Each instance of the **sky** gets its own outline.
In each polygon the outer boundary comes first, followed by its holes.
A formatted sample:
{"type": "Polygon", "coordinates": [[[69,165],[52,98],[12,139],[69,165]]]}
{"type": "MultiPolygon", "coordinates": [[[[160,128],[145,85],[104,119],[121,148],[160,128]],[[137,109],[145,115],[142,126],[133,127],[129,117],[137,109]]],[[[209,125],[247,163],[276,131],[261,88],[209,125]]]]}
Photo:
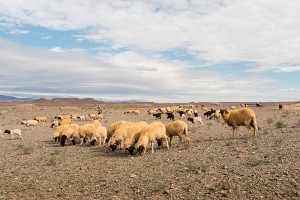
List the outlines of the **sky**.
{"type": "Polygon", "coordinates": [[[233,0],[77,0],[28,0],[24,1],[14,0],[0,0],[0,94],[31,98],[93,98],[106,101],[123,101],[130,100],[151,101],[161,103],[204,102],[251,102],[300,101],[300,2],[296,0],[251,0],[247,1],[233,0]]]}

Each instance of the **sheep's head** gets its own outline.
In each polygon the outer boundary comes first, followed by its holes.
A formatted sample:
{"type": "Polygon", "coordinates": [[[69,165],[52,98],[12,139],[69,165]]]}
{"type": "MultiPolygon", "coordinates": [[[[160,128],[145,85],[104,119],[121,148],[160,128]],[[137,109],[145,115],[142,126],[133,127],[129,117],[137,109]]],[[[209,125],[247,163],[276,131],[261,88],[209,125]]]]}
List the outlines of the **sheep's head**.
{"type": "Polygon", "coordinates": [[[141,156],[142,155],[143,155],[145,149],[144,145],[140,145],[137,150],[141,156]]]}
{"type": "Polygon", "coordinates": [[[93,147],[96,143],[96,139],[94,139],[90,141],[90,143],[93,147]]]}
{"type": "Polygon", "coordinates": [[[192,124],[194,120],[192,119],[194,118],[188,117],[187,120],[192,122],[192,124]]]}
{"type": "Polygon", "coordinates": [[[226,109],[222,109],[221,108],[220,113],[224,120],[227,120],[229,117],[230,111],[229,111],[226,109]]]}
{"type": "Polygon", "coordinates": [[[11,131],[9,130],[5,130],[4,133],[11,134],[11,131]]]}
{"type": "Polygon", "coordinates": [[[110,147],[112,150],[112,152],[116,150],[117,146],[116,144],[111,144],[110,147]]]}
{"type": "Polygon", "coordinates": [[[134,146],[130,146],[125,149],[128,150],[131,156],[133,156],[135,148],[134,146]]]}

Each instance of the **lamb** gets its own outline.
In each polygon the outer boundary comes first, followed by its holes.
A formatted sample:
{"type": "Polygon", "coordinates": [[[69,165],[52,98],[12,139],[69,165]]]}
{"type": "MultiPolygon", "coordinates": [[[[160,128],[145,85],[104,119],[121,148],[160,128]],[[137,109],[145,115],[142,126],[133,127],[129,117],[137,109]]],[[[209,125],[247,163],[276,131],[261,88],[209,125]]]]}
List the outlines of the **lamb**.
{"type": "Polygon", "coordinates": [[[249,132],[251,127],[253,127],[254,131],[253,136],[256,136],[256,133],[258,129],[257,125],[255,112],[250,108],[241,108],[243,109],[232,110],[222,109],[220,112],[225,122],[226,123],[230,126],[232,126],[233,132],[233,139],[234,137],[235,131],[238,127],[239,126],[246,126],[249,132]]]}
{"type": "Polygon", "coordinates": [[[165,113],[167,114],[167,119],[174,120],[174,114],[170,112],[165,113]]]}
{"type": "Polygon", "coordinates": [[[58,120],[54,120],[52,124],[51,123],[51,128],[56,127],[60,126],[59,125],[59,121],[58,120]]]}
{"type": "Polygon", "coordinates": [[[128,132],[128,131],[134,123],[133,122],[131,123],[127,123],[123,125],[120,126],[113,134],[111,138],[110,144],[110,148],[114,151],[118,148],[117,147],[120,149],[123,149],[125,140],[127,136],[128,132]]]}
{"type": "Polygon", "coordinates": [[[106,143],[109,143],[109,141],[113,134],[117,129],[117,128],[123,124],[127,123],[125,122],[127,121],[121,120],[116,122],[115,122],[109,125],[107,129],[107,136],[106,143]]]}
{"type": "Polygon", "coordinates": [[[131,126],[131,127],[128,131],[128,132],[127,136],[125,140],[125,149],[129,151],[130,155],[134,155],[133,154],[135,148],[135,145],[137,142],[139,138],[141,133],[148,125],[148,123],[143,121],[140,121],[131,126]]]}
{"type": "Polygon", "coordinates": [[[161,119],[161,113],[155,113],[151,115],[155,116],[156,119],[161,119]]]}
{"type": "Polygon", "coordinates": [[[21,124],[23,124],[27,126],[27,127],[31,126],[36,127],[38,123],[38,121],[34,120],[25,120],[27,121],[22,121],[21,124]]]}
{"type": "Polygon", "coordinates": [[[136,146],[137,146],[138,151],[140,154],[141,155],[146,153],[146,149],[148,145],[149,141],[151,144],[151,153],[154,153],[154,148],[153,150],[155,140],[160,141],[165,141],[168,149],[169,149],[169,147],[168,142],[169,138],[166,134],[166,129],[165,125],[161,122],[154,122],[150,124],[149,125],[149,126],[142,131],[139,139],[136,146]]]}
{"type": "Polygon", "coordinates": [[[176,120],[171,122],[167,124],[166,125],[166,133],[169,138],[170,138],[169,143],[170,148],[173,136],[178,136],[179,138],[179,146],[182,142],[182,138],[184,134],[185,135],[187,142],[190,143],[190,137],[188,132],[188,128],[186,122],[185,122],[181,120],[176,120]]]}
{"type": "Polygon", "coordinates": [[[198,124],[199,122],[203,127],[203,123],[201,117],[197,117],[191,118],[193,117],[188,117],[188,119],[187,120],[192,122],[192,124],[195,123],[197,128],[198,124]]]}
{"type": "MultiPolygon", "coordinates": [[[[21,130],[19,129],[15,129],[11,130],[5,130],[4,133],[6,133],[12,136],[11,137],[10,139],[14,139],[14,135],[18,136],[17,137],[17,139],[21,139],[22,141],[21,130]]],[[[3,135],[2,136],[3,138],[3,135]]]]}
{"type": "Polygon", "coordinates": [[[43,116],[38,116],[33,119],[39,122],[47,122],[47,117],[43,116]]]}
{"type": "Polygon", "coordinates": [[[220,110],[216,110],[215,113],[212,114],[209,119],[210,119],[210,120],[214,118],[215,119],[219,119],[221,116],[220,110]]]}
{"type": "Polygon", "coordinates": [[[78,133],[79,125],[75,124],[70,124],[72,125],[68,125],[65,129],[61,131],[60,136],[61,140],[60,141],[61,146],[65,146],[65,143],[67,139],[72,141],[72,144],[75,145],[76,145],[76,141],[79,141],[80,139],[80,137],[78,133]]]}

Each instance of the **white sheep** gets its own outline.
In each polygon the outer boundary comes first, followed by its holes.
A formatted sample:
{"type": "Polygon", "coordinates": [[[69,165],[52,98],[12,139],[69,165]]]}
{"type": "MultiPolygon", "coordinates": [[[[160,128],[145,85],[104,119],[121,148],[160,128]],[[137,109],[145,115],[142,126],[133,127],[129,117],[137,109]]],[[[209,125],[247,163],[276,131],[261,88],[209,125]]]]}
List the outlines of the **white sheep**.
{"type": "Polygon", "coordinates": [[[51,128],[56,127],[60,126],[59,125],[59,121],[58,120],[54,120],[51,125],[51,128]]]}
{"type": "Polygon", "coordinates": [[[18,136],[17,137],[17,139],[21,139],[22,141],[21,130],[19,129],[15,129],[11,130],[5,130],[4,133],[6,133],[10,135],[11,135],[11,139],[14,139],[14,135],[18,136]]]}
{"type": "Polygon", "coordinates": [[[92,139],[92,137],[96,135],[96,130],[95,125],[91,124],[85,124],[79,127],[79,135],[81,139],[81,146],[84,142],[89,141],[87,142],[92,142],[91,144],[93,145],[96,144],[90,140],[92,139]]]}
{"type": "Polygon", "coordinates": [[[53,134],[53,138],[55,141],[56,143],[57,139],[59,141],[62,139],[60,138],[62,131],[63,131],[71,125],[67,124],[64,124],[59,126],[58,126],[54,132],[53,134]]]}
{"type": "Polygon", "coordinates": [[[127,138],[126,136],[125,143],[125,149],[129,151],[130,155],[134,155],[133,154],[135,148],[135,145],[137,142],[139,138],[141,133],[148,125],[148,123],[143,121],[141,121],[132,125],[128,131],[127,138]]]}
{"type": "Polygon", "coordinates": [[[191,118],[193,117],[188,117],[188,119],[187,120],[192,122],[193,125],[195,122],[197,128],[198,126],[198,124],[200,123],[202,127],[203,125],[203,123],[201,117],[195,117],[191,118]]]}
{"type": "Polygon", "coordinates": [[[96,139],[96,141],[97,141],[99,145],[104,145],[105,143],[105,141],[107,137],[107,129],[105,127],[101,126],[101,127],[96,128],[96,135],[94,136],[92,136],[92,140],[96,139]]]}
{"type": "Polygon", "coordinates": [[[22,121],[21,124],[23,124],[27,126],[27,127],[31,126],[36,127],[38,123],[38,121],[34,120],[24,120],[26,121],[22,121]]]}
{"type": "Polygon", "coordinates": [[[232,126],[233,132],[233,139],[234,137],[235,131],[238,127],[239,126],[246,126],[249,132],[252,126],[254,130],[253,136],[256,136],[256,133],[258,129],[257,125],[255,112],[250,108],[240,108],[242,109],[232,110],[222,109],[220,112],[224,120],[227,125],[232,126]]]}
{"type": "Polygon", "coordinates": [[[188,132],[188,128],[186,122],[185,122],[181,120],[176,120],[171,122],[167,124],[166,125],[166,133],[169,138],[170,138],[169,145],[171,147],[172,138],[175,136],[178,136],[179,138],[179,145],[181,144],[183,135],[185,136],[188,143],[190,143],[190,137],[188,132]]]}
{"type": "Polygon", "coordinates": [[[151,153],[154,153],[154,141],[156,140],[160,142],[161,140],[161,142],[165,141],[168,149],[169,149],[169,146],[168,141],[169,137],[166,134],[166,129],[165,125],[161,122],[153,122],[142,131],[139,139],[136,145],[139,153],[140,153],[140,155],[147,153],[146,152],[147,147],[150,141],[151,145],[151,153]]]}

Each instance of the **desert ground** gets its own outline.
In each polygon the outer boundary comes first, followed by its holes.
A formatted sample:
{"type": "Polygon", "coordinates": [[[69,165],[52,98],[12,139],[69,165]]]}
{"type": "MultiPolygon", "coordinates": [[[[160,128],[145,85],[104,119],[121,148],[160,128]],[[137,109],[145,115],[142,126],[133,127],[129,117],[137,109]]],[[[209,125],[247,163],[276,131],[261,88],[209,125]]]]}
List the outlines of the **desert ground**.
{"type": "MultiPolygon", "coordinates": [[[[6,133],[0,140],[0,199],[127,199],[235,199],[300,199],[300,103],[284,103],[283,109],[278,110],[278,103],[264,103],[262,108],[258,108],[254,105],[250,106],[256,113],[259,130],[256,137],[252,137],[252,130],[248,133],[246,127],[240,127],[235,138],[232,137],[232,129],[222,120],[209,120],[204,117],[200,107],[196,107],[204,123],[203,127],[191,127],[191,123],[184,119],[188,123],[191,140],[190,144],[184,143],[177,147],[178,139],[174,137],[171,150],[159,149],[155,145],[155,151],[152,155],[150,146],[144,156],[136,155],[131,157],[127,151],[123,150],[112,151],[108,146],[73,145],[61,146],[53,141],[53,133],[55,129],[50,127],[51,123],[55,116],[62,114],[79,114],[86,115],[92,113],[97,113],[98,104],[78,105],[47,105],[30,103],[0,104],[0,130],[20,128],[22,132],[23,140],[13,139],[6,133]],[[31,119],[42,114],[48,118],[48,123],[39,123],[36,128],[28,128],[20,123],[24,120],[31,119]]],[[[167,106],[155,104],[101,104],[105,118],[100,122],[106,127],[115,121],[122,120],[137,122],[143,120],[149,123],[156,121],[168,122],[166,115],[162,115],[162,119],[157,119],[147,113],[148,108],[167,106]],[[129,109],[138,109],[142,112],[138,115],[124,115],[124,111],[129,109]]],[[[239,103],[220,104],[223,109],[233,105],[239,108],[239,103]]],[[[91,122],[72,121],[80,125],[91,122]]],[[[216,108],[216,105],[207,103],[208,108],[216,108]]],[[[175,119],[179,119],[179,114],[175,112],[175,119]]]]}

